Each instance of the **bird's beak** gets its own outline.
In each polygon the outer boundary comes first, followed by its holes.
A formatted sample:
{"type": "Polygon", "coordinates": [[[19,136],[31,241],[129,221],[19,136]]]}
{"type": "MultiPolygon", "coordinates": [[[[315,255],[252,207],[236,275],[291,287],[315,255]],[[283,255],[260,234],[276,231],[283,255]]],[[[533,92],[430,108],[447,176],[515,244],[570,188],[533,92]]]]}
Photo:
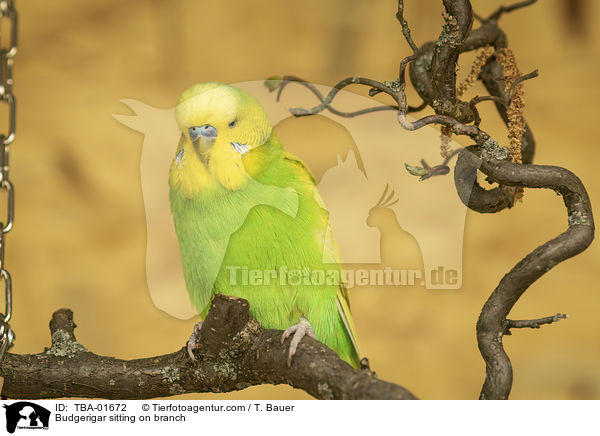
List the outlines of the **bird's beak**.
{"type": "Polygon", "coordinates": [[[197,134],[196,138],[193,142],[194,147],[199,157],[203,163],[207,164],[208,160],[208,153],[210,149],[214,143],[217,136],[217,129],[209,124],[207,124],[198,128],[199,130],[197,134]]]}
{"type": "Polygon", "coordinates": [[[201,137],[194,141],[193,144],[196,151],[199,155],[202,161],[203,160],[204,161],[207,154],[211,148],[215,141],[215,139],[208,139],[201,137]]]}

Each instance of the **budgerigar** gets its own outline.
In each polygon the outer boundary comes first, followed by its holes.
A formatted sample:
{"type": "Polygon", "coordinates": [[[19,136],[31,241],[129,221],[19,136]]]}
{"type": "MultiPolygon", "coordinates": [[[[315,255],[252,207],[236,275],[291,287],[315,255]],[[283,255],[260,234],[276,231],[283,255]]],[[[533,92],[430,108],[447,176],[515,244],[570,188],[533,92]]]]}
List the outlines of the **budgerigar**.
{"type": "MultiPolygon", "coordinates": [[[[218,293],[244,298],[249,302],[251,315],[265,328],[285,330],[281,341],[292,335],[288,353],[288,365],[303,335],[310,335],[333,349],[347,362],[358,368],[360,356],[349,305],[348,293],[342,278],[338,249],[331,236],[328,214],[316,188],[315,180],[300,159],[284,151],[263,109],[256,99],[243,90],[217,82],[195,84],[183,92],[177,102],[175,113],[181,136],[169,174],[171,208],[179,244],[184,276],[190,299],[202,318],[206,316],[213,296],[218,293]]],[[[194,341],[190,340],[188,348],[191,356],[194,341]]]]}

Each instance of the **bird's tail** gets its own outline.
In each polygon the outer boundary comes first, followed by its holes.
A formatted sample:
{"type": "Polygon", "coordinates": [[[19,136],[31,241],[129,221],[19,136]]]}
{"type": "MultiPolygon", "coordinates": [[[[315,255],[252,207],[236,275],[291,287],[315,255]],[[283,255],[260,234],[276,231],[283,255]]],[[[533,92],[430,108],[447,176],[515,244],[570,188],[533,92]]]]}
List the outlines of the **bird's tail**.
{"type": "Polygon", "coordinates": [[[349,363],[356,368],[360,368],[360,361],[361,357],[355,328],[351,314],[347,288],[342,284],[339,289],[337,295],[336,302],[339,314],[351,343],[352,347],[346,360],[349,360],[349,363]]]}

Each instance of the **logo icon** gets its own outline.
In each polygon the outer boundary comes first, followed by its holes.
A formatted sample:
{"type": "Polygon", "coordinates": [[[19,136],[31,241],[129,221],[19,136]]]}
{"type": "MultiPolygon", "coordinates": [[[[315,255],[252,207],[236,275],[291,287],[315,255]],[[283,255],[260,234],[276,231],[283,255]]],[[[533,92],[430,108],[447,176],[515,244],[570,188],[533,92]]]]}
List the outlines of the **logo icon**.
{"type": "Polygon", "coordinates": [[[8,405],[4,405],[6,416],[6,428],[9,433],[14,433],[16,429],[48,429],[51,412],[45,408],[32,402],[21,401],[8,405]]]}

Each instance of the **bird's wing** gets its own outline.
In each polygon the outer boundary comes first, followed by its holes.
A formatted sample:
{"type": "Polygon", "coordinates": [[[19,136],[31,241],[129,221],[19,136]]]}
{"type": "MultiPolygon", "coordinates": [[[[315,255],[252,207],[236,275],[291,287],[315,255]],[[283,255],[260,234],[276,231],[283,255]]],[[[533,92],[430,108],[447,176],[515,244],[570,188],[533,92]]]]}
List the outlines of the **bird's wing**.
{"type": "MultiPolygon", "coordinates": [[[[338,247],[332,233],[329,221],[329,213],[324,202],[321,197],[316,186],[316,182],[311,172],[302,161],[290,153],[284,152],[283,157],[301,171],[305,173],[312,182],[314,189],[314,198],[323,211],[323,216],[327,221],[326,234],[324,240],[324,251],[323,256],[328,262],[335,263],[340,266],[340,272],[342,268],[342,262],[338,247]]],[[[354,323],[351,314],[349,294],[346,284],[342,281],[340,284],[336,297],[336,302],[339,314],[349,335],[357,356],[360,360],[360,352],[354,323]]]]}
{"type": "Polygon", "coordinates": [[[299,172],[304,173],[310,180],[316,188],[316,181],[310,170],[306,166],[301,160],[292,154],[284,151],[283,154],[283,159],[291,164],[296,167],[299,172]]]}

